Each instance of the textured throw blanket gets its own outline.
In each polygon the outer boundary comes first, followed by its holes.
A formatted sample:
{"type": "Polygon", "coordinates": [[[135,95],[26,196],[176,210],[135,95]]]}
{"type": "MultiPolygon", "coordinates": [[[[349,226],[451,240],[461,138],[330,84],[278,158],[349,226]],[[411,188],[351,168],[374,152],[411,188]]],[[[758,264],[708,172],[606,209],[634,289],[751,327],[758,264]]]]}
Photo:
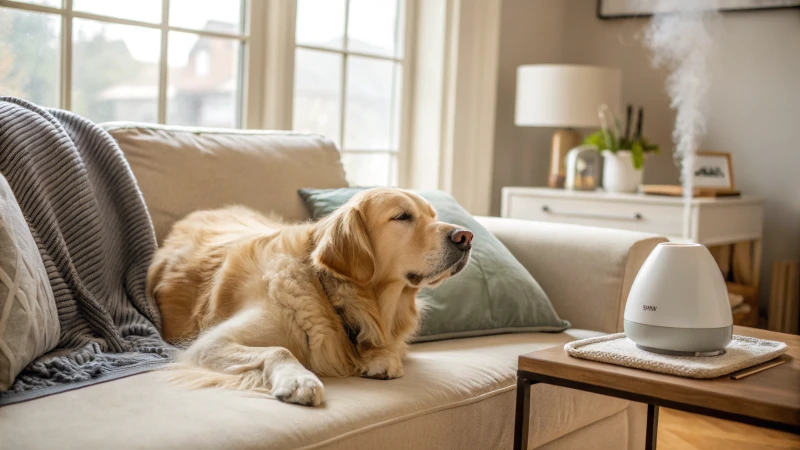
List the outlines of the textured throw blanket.
{"type": "Polygon", "coordinates": [[[43,109],[19,99],[0,97],[0,172],[8,180],[38,246],[54,293],[61,331],[58,347],[32,363],[19,375],[9,391],[0,395],[0,405],[13,403],[145,371],[168,361],[174,350],[161,339],[159,310],[146,296],[146,272],[156,247],[154,231],[142,197],[130,168],[114,139],[94,123],[66,111],[43,109]]]}

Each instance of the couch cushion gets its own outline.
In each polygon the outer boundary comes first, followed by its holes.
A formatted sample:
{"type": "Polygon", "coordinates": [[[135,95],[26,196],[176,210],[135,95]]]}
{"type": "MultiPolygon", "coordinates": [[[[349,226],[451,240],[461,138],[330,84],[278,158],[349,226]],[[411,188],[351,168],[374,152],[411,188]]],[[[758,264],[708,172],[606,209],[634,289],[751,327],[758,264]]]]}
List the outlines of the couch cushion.
{"type": "MultiPolygon", "coordinates": [[[[90,448],[207,449],[374,448],[374,442],[383,442],[382,448],[434,448],[443,442],[447,448],[491,448],[510,447],[513,428],[515,375],[517,356],[522,353],[557,345],[576,339],[595,336],[599,333],[574,329],[558,334],[533,333],[501,335],[415,344],[407,357],[404,378],[388,381],[353,378],[324,379],[327,403],[317,409],[285,404],[259,394],[219,390],[185,390],[168,384],[161,373],[152,372],[32,401],[0,408],[0,434],[9,448],[90,448]]],[[[626,409],[629,402],[568,389],[539,384],[532,387],[531,442],[540,445],[626,409]]]]}
{"type": "Polygon", "coordinates": [[[289,220],[302,220],[308,218],[308,213],[296,190],[302,187],[331,188],[348,186],[335,144],[320,135],[273,131],[221,130],[117,122],[102,125],[118,142],[135,175],[153,221],[158,242],[161,243],[175,221],[196,210],[222,207],[233,204],[241,204],[265,213],[274,212],[289,220]]]}

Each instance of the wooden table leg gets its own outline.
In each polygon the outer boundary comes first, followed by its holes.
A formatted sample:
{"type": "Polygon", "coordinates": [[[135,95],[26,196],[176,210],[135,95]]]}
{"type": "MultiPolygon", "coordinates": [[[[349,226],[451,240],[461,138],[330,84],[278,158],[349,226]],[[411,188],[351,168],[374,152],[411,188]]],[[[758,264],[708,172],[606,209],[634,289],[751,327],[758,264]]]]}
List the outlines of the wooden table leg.
{"type": "Polygon", "coordinates": [[[658,424],[659,406],[651,404],[648,404],[645,450],[656,450],[657,446],[657,434],[658,424]]]}
{"type": "Polygon", "coordinates": [[[752,249],[753,258],[752,265],[752,269],[753,271],[751,281],[752,279],[752,285],[757,289],[757,293],[760,285],[761,271],[762,252],[762,248],[761,239],[753,240],[752,249]]]}
{"type": "Polygon", "coordinates": [[[760,316],[759,312],[760,300],[761,262],[762,264],[762,246],[761,239],[753,241],[753,269],[752,281],[756,294],[754,305],[751,306],[756,310],[752,315],[752,320],[750,326],[756,328],[760,326],[760,316]]]}
{"type": "Polygon", "coordinates": [[[531,381],[524,377],[517,376],[516,403],[515,425],[514,432],[514,450],[527,450],[529,422],[530,408],[530,391],[531,381]]]}

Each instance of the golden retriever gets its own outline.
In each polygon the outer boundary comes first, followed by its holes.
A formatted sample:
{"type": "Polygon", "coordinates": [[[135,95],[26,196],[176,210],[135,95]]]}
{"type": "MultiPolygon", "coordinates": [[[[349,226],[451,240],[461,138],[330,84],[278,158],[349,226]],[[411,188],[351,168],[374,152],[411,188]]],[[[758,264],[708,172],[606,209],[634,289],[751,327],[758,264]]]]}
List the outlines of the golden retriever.
{"type": "Polygon", "coordinates": [[[386,379],[403,377],[402,359],[407,351],[407,342],[417,331],[420,316],[415,297],[420,288],[434,286],[462,270],[468,263],[473,235],[469,230],[439,221],[432,205],[416,194],[396,189],[380,188],[363,191],[319,222],[288,225],[243,207],[194,212],[176,224],[155,256],[148,273],[148,292],[156,301],[162,314],[164,338],[171,342],[191,342],[173,367],[172,378],[194,387],[218,387],[268,392],[281,401],[306,405],[322,404],[325,392],[318,376],[353,376],[386,379]]]}

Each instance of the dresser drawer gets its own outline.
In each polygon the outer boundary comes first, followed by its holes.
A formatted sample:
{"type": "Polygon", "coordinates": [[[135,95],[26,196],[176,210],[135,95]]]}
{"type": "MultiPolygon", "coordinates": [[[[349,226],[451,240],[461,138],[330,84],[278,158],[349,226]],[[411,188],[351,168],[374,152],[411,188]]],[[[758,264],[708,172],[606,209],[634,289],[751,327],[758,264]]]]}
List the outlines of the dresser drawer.
{"type": "Polygon", "coordinates": [[[682,236],[682,207],[676,205],[627,202],[620,202],[608,200],[558,197],[543,197],[511,194],[507,196],[503,216],[517,219],[543,221],[622,229],[653,233],[668,236],[682,236]]]}

